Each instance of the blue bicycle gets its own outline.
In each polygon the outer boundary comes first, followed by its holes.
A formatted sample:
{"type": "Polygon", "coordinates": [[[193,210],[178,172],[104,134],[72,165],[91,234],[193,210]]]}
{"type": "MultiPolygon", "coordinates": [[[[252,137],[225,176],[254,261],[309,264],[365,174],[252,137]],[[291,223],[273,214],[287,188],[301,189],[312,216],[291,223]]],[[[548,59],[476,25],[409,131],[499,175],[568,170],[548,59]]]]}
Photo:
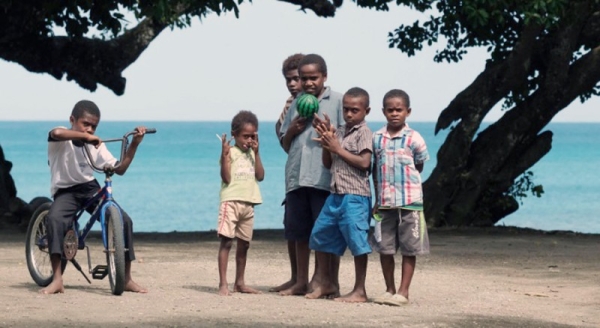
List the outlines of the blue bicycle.
{"type": "MultiPolygon", "coordinates": [[[[96,171],[105,175],[104,187],[97,193],[83,206],[78,210],[72,221],[72,227],[65,235],[63,246],[63,258],[61,264],[63,274],[68,262],[72,263],[77,270],[81,272],[87,281],[91,284],[90,280],[75,259],[76,251],[86,248],[89,271],[93,279],[104,279],[108,274],[112,294],[121,295],[124,289],[125,279],[125,241],[121,208],[114,200],[112,196],[112,182],[111,178],[126,152],[130,136],[134,135],[136,131],[126,133],[122,138],[103,140],[104,143],[115,142],[121,142],[120,158],[115,167],[109,167],[99,168],[92,160],[88,145],[84,145],[85,153],[89,164],[96,171]],[[102,264],[92,267],[89,247],[85,245],[85,241],[95,222],[101,222],[101,233],[107,264],[102,264]],[[80,230],[79,218],[90,207],[94,208],[88,221],[80,230]]],[[[50,284],[53,274],[50,258],[46,225],[46,218],[51,205],[51,200],[47,198],[47,201],[38,207],[33,214],[28,227],[26,237],[26,255],[27,265],[31,276],[38,285],[44,287],[50,284]]],[[[156,129],[147,129],[146,134],[156,133],[156,129]]]]}

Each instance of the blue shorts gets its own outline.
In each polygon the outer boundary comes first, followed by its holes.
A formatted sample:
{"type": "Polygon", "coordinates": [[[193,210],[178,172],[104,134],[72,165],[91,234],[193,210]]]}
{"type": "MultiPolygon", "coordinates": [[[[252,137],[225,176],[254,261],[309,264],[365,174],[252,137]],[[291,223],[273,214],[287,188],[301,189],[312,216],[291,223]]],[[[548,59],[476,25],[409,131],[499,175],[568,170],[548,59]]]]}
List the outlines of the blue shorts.
{"type": "Polygon", "coordinates": [[[289,241],[302,241],[307,242],[309,240],[314,223],[318,216],[330,192],[325,190],[309,187],[302,187],[286,193],[284,216],[284,229],[285,239],[289,241]]]}
{"type": "Polygon", "coordinates": [[[344,254],[346,248],[349,248],[353,256],[358,256],[371,253],[371,248],[368,242],[368,236],[371,205],[371,198],[365,196],[346,194],[331,194],[327,199],[312,231],[309,247],[314,250],[322,252],[331,253],[340,256],[344,254]]]}

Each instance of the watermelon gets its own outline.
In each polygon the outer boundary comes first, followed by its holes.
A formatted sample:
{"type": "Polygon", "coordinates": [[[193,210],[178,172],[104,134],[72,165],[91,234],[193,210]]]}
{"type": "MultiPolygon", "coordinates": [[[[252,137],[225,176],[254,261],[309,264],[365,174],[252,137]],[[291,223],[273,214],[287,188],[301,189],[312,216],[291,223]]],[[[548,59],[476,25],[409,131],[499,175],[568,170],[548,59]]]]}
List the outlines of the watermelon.
{"type": "Polygon", "coordinates": [[[314,114],[318,112],[319,106],[319,102],[317,98],[312,94],[304,93],[298,97],[296,104],[296,108],[299,115],[304,118],[312,118],[314,114]]]}

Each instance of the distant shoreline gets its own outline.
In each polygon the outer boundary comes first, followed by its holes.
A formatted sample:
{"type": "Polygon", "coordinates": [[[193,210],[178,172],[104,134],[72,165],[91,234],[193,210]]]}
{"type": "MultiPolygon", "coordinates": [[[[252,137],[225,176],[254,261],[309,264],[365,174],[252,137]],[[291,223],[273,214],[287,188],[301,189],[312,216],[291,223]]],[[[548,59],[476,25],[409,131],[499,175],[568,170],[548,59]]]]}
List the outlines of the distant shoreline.
{"type": "MultiPolygon", "coordinates": [[[[431,236],[440,235],[482,235],[486,234],[493,235],[526,235],[571,236],[579,236],[600,237],[600,234],[594,233],[584,233],[567,230],[554,230],[548,231],[536,229],[511,226],[497,226],[493,227],[486,227],[482,228],[474,227],[450,228],[435,228],[427,230],[431,236]]],[[[217,237],[215,229],[207,231],[182,231],[160,232],[134,232],[137,238],[147,238],[152,239],[156,237],[170,235],[178,236],[187,239],[200,239],[217,237]]],[[[284,239],[284,234],[283,229],[278,228],[276,229],[255,229],[253,235],[253,239],[284,239]]]]}
{"type": "MultiPolygon", "coordinates": [[[[189,124],[198,123],[229,123],[231,120],[162,120],[158,119],[128,120],[118,120],[104,119],[100,122],[123,123],[134,123],[145,122],[152,123],[156,122],[167,123],[191,123],[189,124]]],[[[37,120],[24,119],[20,120],[10,119],[0,119],[0,122],[6,123],[19,122],[24,122],[37,123],[41,122],[60,123],[68,122],[68,120],[43,120],[35,119],[37,120]]],[[[600,124],[600,121],[551,121],[549,125],[558,124],[586,124],[595,125],[600,124]]],[[[421,121],[413,120],[412,123],[419,123],[434,124],[438,121],[421,121]]],[[[259,123],[264,124],[270,123],[274,124],[276,120],[261,120],[259,123]]],[[[385,124],[385,121],[379,120],[375,121],[366,119],[369,123],[380,123],[385,124]]],[[[483,124],[490,124],[496,121],[485,121],[484,119],[483,124]]]]}
{"type": "MultiPolygon", "coordinates": [[[[549,231],[511,226],[499,226],[495,227],[478,228],[474,227],[450,228],[434,228],[428,230],[431,242],[435,243],[436,236],[480,236],[489,235],[490,237],[497,236],[549,236],[570,238],[574,237],[591,238],[591,239],[600,238],[600,234],[594,233],[583,233],[565,230],[555,230],[549,231]]],[[[209,241],[219,241],[215,230],[207,231],[182,231],[160,232],[138,232],[134,231],[135,240],[143,241],[184,242],[209,241]]],[[[283,229],[254,229],[253,240],[271,241],[280,240],[284,240],[284,234],[283,229]]],[[[0,229],[0,235],[4,241],[11,241],[24,240],[25,233],[15,228],[10,228],[6,229],[0,229]]],[[[91,231],[89,238],[100,238],[100,231],[91,231]]]]}

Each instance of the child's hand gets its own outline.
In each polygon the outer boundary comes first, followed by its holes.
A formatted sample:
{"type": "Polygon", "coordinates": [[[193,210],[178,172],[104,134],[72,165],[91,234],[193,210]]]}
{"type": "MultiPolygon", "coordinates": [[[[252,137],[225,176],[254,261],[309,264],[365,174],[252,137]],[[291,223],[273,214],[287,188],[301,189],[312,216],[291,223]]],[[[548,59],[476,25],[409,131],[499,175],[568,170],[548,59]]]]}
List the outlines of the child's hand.
{"type": "Polygon", "coordinates": [[[317,133],[319,136],[320,137],[316,138],[311,139],[318,142],[322,145],[323,145],[323,140],[322,136],[328,133],[330,133],[329,128],[330,127],[325,124],[326,123],[316,124],[313,123],[314,128],[317,133]]]}
{"type": "Polygon", "coordinates": [[[302,132],[306,127],[306,119],[303,118],[299,116],[296,116],[292,121],[288,129],[287,133],[291,133],[294,136],[302,132]]]}
{"type": "Polygon", "coordinates": [[[378,212],[378,206],[376,203],[373,207],[372,212],[372,216],[376,221],[380,221],[382,220],[381,217],[378,212]]]}
{"type": "Polygon", "coordinates": [[[142,141],[144,136],[146,132],[146,127],[144,126],[139,126],[135,128],[136,134],[134,134],[133,138],[132,143],[138,144],[142,141]]]}
{"type": "Polygon", "coordinates": [[[378,213],[378,206],[379,205],[375,204],[372,209],[372,214],[374,215],[378,213]]]}
{"type": "Polygon", "coordinates": [[[258,155],[259,149],[259,142],[258,133],[255,133],[255,138],[251,140],[250,145],[256,156],[257,153],[258,155]]]}
{"type": "Polygon", "coordinates": [[[313,115],[313,120],[312,122],[313,128],[317,129],[317,126],[322,126],[326,129],[334,133],[336,131],[335,127],[331,124],[329,116],[325,113],[323,113],[324,119],[319,118],[319,117],[316,113],[314,114],[313,115]]]}
{"type": "Polygon", "coordinates": [[[228,158],[227,157],[229,156],[230,150],[233,147],[230,145],[230,141],[232,140],[227,140],[227,134],[225,133],[223,133],[221,137],[222,147],[222,157],[228,158]]]}
{"type": "Polygon", "coordinates": [[[341,149],[341,145],[335,135],[335,133],[330,130],[326,130],[321,133],[321,144],[323,148],[334,154],[338,154],[339,153],[341,149]]]}
{"type": "Polygon", "coordinates": [[[91,144],[95,146],[95,148],[98,148],[102,142],[102,141],[98,136],[86,133],[86,135],[85,142],[91,144]]]}

